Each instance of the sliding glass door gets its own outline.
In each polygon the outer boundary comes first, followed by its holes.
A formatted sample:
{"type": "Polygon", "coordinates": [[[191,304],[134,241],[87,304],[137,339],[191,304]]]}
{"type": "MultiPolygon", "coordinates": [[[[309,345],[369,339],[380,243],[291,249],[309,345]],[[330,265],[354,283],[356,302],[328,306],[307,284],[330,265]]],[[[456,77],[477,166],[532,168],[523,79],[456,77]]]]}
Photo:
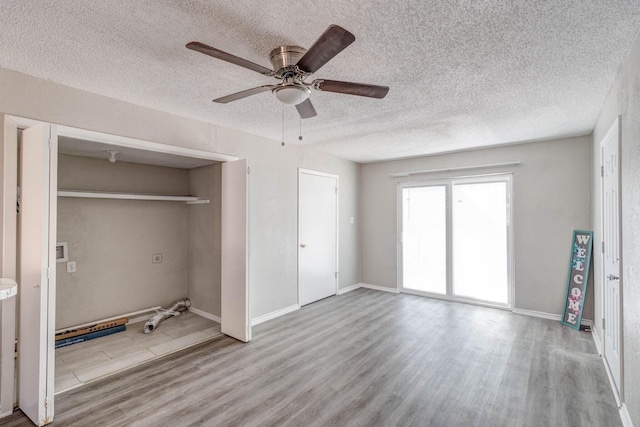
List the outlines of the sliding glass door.
{"type": "Polygon", "coordinates": [[[443,185],[434,185],[432,186],[402,188],[403,212],[403,247],[405,248],[403,260],[404,286],[409,289],[430,293],[441,294],[447,294],[447,249],[446,210],[447,188],[443,185]]]}
{"type": "Polygon", "coordinates": [[[507,306],[511,305],[510,266],[510,207],[511,175],[400,184],[399,190],[401,217],[399,255],[400,259],[399,278],[402,292],[422,294],[448,299],[472,301],[494,305],[507,306]]]}

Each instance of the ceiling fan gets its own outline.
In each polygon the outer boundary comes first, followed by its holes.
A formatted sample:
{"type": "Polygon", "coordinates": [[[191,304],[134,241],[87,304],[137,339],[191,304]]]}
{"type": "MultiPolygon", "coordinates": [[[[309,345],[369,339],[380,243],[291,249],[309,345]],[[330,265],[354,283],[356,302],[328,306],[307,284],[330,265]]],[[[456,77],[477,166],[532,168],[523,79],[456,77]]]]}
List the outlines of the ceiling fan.
{"type": "Polygon", "coordinates": [[[356,36],[338,25],[331,25],[314,43],[308,50],[298,46],[281,46],[271,50],[270,59],[274,70],[272,70],[202,43],[194,41],[187,44],[186,47],[213,57],[280,80],[277,84],[260,86],[212,100],[217,103],[227,103],[270,90],[284,104],[295,105],[300,117],[304,119],[313,117],[317,115],[309,97],[312,89],[321,91],[363,96],[380,99],[385,97],[389,90],[387,86],[381,86],[332,80],[318,79],[308,82],[304,81],[307,77],[314,73],[354,41],[356,36]]]}

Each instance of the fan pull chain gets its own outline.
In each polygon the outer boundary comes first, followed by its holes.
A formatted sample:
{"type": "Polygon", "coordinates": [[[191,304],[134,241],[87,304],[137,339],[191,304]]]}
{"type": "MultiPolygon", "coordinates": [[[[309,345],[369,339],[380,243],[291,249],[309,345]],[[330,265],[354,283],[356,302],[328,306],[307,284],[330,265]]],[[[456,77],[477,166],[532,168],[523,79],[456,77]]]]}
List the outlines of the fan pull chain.
{"type": "Polygon", "coordinates": [[[282,140],[281,145],[283,146],[285,145],[284,138],[285,131],[284,122],[284,103],[282,106],[282,140]]]}
{"type": "Polygon", "coordinates": [[[298,140],[301,141],[303,140],[302,131],[302,119],[300,116],[299,121],[299,133],[298,140]]]}

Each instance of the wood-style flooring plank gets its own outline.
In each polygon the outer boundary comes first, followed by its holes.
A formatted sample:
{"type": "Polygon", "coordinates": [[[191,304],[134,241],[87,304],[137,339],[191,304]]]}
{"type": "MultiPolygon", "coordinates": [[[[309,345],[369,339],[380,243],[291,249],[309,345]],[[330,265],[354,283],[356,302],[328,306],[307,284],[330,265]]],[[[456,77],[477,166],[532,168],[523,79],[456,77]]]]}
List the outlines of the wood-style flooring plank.
{"type": "MultiPolygon", "coordinates": [[[[245,344],[224,336],[56,396],[54,426],[308,426],[618,426],[622,425],[603,365],[589,334],[563,327],[559,322],[522,316],[500,310],[362,289],[340,296],[329,298],[254,327],[252,342],[245,344]]],[[[6,420],[13,426],[30,425],[19,413],[6,420]]]]}

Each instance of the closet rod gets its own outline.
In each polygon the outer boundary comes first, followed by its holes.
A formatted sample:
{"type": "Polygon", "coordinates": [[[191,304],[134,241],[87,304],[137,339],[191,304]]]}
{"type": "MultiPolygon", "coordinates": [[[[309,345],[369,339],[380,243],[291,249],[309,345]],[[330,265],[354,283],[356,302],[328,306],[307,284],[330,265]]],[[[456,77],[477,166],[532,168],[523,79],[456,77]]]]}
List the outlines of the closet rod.
{"type": "Polygon", "coordinates": [[[457,171],[461,170],[476,169],[490,168],[494,167],[509,166],[517,165],[521,164],[521,161],[517,161],[513,162],[497,163],[481,165],[465,166],[448,168],[424,170],[404,172],[397,172],[389,174],[392,177],[405,177],[416,174],[420,174],[440,172],[457,171]]]}
{"type": "Polygon", "coordinates": [[[61,190],[57,192],[59,197],[84,198],[111,199],[134,200],[165,201],[194,202],[199,201],[197,196],[177,196],[157,195],[141,194],[119,193],[96,192],[80,191],[71,191],[61,190]]]}

